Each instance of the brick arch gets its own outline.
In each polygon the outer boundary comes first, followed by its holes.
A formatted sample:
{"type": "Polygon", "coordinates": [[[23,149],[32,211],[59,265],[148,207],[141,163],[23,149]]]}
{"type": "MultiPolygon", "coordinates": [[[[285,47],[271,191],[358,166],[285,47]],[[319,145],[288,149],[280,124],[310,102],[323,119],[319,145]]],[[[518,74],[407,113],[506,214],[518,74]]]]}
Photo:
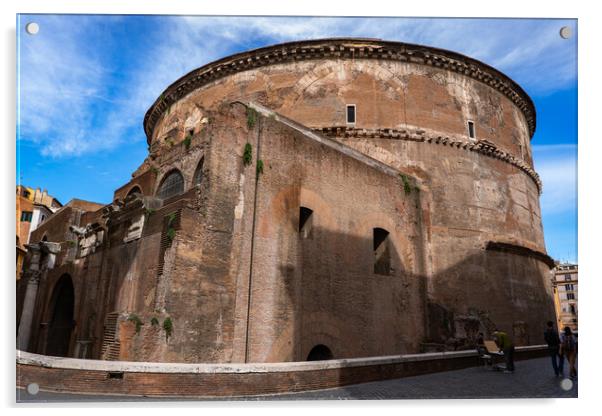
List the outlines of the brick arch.
{"type": "Polygon", "coordinates": [[[126,198],[131,195],[135,193],[139,193],[139,194],[143,195],[143,192],[141,188],[138,184],[134,184],[128,191],[126,194],[126,198]]]}
{"type": "Polygon", "coordinates": [[[61,356],[65,357],[69,355],[74,326],[75,310],[75,290],[72,278],[69,274],[65,273],[58,279],[53,288],[52,293],[47,308],[46,314],[49,318],[48,331],[45,343],[45,354],[53,356],[61,356]]]}

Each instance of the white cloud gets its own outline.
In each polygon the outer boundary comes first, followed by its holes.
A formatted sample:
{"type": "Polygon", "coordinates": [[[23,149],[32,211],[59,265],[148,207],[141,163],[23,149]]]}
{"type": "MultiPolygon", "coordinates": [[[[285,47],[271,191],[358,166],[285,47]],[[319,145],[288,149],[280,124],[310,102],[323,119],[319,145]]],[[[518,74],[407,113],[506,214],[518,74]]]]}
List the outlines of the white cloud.
{"type": "Polygon", "coordinates": [[[535,169],[542,179],[544,189],[541,198],[541,209],[543,215],[572,214],[576,213],[577,197],[577,145],[567,144],[554,145],[534,146],[533,147],[535,169]]]}
{"type": "Polygon", "coordinates": [[[93,42],[103,37],[94,35],[117,29],[116,23],[128,22],[127,17],[79,17],[77,26],[60,16],[44,16],[39,35],[23,38],[21,44],[21,59],[20,122],[22,137],[39,144],[42,153],[52,157],[75,156],[116,148],[123,140],[143,139],[142,122],[146,110],[167,86],[186,73],[215,59],[253,47],[292,40],[341,36],[368,37],[422,44],[454,50],[474,57],[497,67],[512,77],[530,92],[544,93],[564,87],[575,80],[576,72],[574,65],[576,49],[558,36],[559,25],[574,23],[557,21],[440,19],[350,18],[188,17],[152,17],[153,27],[162,36],[119,73],[111,65],[117,55],[122,62],[130,59],[127,51],[93,42]]]}

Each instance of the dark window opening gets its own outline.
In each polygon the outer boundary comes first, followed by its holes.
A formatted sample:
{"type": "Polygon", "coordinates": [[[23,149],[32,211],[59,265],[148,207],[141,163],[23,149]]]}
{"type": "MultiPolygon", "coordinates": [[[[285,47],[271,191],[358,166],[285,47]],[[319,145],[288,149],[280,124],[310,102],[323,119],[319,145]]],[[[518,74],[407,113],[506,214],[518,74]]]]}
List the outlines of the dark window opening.
{"type": "Polygon", "coordinates": [[[299,220],[299,232],[303,238],[309,238],[311,230],[313,221],[313,210],[305,207],[300,207],[299,220]]]}
{"type": "Polygon", "coordinates": [[[576,314],[575,307],[574,305],[570,305],[569,308],[570,306],[570,310],[571,314],[576,314]]]}
{"type": "Polygon", "coordinates": [[[188,136],[194,136],[194,129],[189,129],[188,132],[188,136]]]}
{"type": "Polygon", "coordinates": [[[567,293],[567,299],[572,300],[576,299],[575,298],[573,293],[567,293]]]}
{"type": "Polygon", "coordinates": [[[69,354],[71,334],[74,327],[74,289],[71,278],[67,273],[59,279],[54,288],[50,304],[50,320],[46,345],[45,355],[66,357],[69,354]]]}
{"type": "Polygon", "coordinates": [[[354,105],[347,105],[346,109],[347,123],[350,124],[355,124],[356,120],[356,106],[354,105]]]}
{"type": "Polygon", "coordinates": [[[474,122],[470,121],[468,121],[468,133],[470,138],[475,138],[475,129],[474,122]]]}
{"type": "Polygon", "coordinates": [[[328,360],[333,359],[333,355],[330,349],[324,345],[321,344],[314,346],[308,355],[306,361],[315,361],[328,360]]]}
{"type": "Polygon", "coordinates": [[[109,372],[108,375],[108,379],[123,379],[124,373],[122,372],[109,372]]]}
{"type": "Polygon", "coordinates": [[[193,186],[197,186],[201,184],[202,180],[203,170],[204,158],[201,158],[201,159],[198,165],[194,174],[193,181],[193,186]]]}
{"type": "Polygon", "coordinates": [[[389,242],[389,232],[380,228],[373,228],[373,247],[375,259],[374,262],[374,273],[381,275],[390,275],[391,269],[391,260],[389,242]]]}
{"type": "Polygon", "coordinates": [[[33,213],[29,211],[22,211],[21,217],[21,221],[26,222],[31,222],[32,220],[32,215],[33,213]]]}
{"type": "Polygon", "coordinates": [[[184,180],[182,176],[178,170],[174,170],[165,177],[162,182],[157,193],[157,197],[163,199],[167,199],[183,192],[184,190],[184,180]]]}

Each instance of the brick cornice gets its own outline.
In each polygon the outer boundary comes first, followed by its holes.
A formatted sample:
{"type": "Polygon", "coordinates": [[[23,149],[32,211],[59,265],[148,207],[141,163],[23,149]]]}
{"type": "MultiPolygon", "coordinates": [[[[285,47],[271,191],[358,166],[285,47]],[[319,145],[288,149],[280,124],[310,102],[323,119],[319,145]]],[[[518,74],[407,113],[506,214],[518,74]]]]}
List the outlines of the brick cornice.
{"type": "Polygon", "coordinates": [[[317,59],[374,59],[399,61],[431,66],[448,70],[473,78],[497,90],[508,98],[522,111],[528,124],[530,137],[534,133],[536,125],[536,116],[533,102],[524,90],[510,78],[489,65],[455,52],[426,46],[372,39],[348,38],[333,38],[292,42],[274,45],[244,52],[229,56],[203,66],[188,73],[170,85],[157,99],[145,114],[143,126],[150,144],[153,129],[163,113],[173,104],[194,90],[216,80],[235,73],[274,64],[317,59]]]}
{"type": "Polygon", "coordinates": [[[540,194],[541,194],[543,186],[539,176],[527,163],[505,151],[497,148],[495,144],[486,140],[471,141],[466,139],[435,134],[421,129],[415,129],[411,128],[403,129],[384,128],[372,129],[362,129],[344,126],[333,126],[314,129],[329,137],[348,138],[352,137],[357,138],[374,138],[413,141],[448,146],[474,152],[503,161],[512,165],[526,173],[533,181],[536,185],[540,194]]]}

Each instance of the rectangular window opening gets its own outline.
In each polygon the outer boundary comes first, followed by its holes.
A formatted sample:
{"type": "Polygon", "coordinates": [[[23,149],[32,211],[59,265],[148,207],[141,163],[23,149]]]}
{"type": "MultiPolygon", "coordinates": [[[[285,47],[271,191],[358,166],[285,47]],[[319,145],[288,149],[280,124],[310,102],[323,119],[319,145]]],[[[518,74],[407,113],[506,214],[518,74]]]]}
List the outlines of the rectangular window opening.
{"type": "Polygon", "coordinates": [[[351,104],[346,106],[346,112],[347,124],[355,124],[356,122],[356,106],[355,104],[351,104]]]}
{"type": "Polygon", "coordinates": [[[311,232],[313,220],[313,210],[306,207],[300,207],[299,218],[299,231],[300,235],[304,238],[309,238],[311,232]]]}
{"type": "Polygon", "coordinates": [[[469,137],[473,139],[476,137],[475,133],[475,129],[474,122],[472,121],[468,121],[468,133],[469,137]]]}
{"type": "Polygon", "coordinates": [[[373,228],[373,246],[375,262],[374,263],[374,273],[381,275],[391,275],[391,259],[389,243],[389,232],[380,228],[373,228]]]}
{"type": "Polygon", "coordinates": [[[123,379],[124,373],[119,371],[116,371],[112,372],[108,372],[108,379],[123,379]]]}

